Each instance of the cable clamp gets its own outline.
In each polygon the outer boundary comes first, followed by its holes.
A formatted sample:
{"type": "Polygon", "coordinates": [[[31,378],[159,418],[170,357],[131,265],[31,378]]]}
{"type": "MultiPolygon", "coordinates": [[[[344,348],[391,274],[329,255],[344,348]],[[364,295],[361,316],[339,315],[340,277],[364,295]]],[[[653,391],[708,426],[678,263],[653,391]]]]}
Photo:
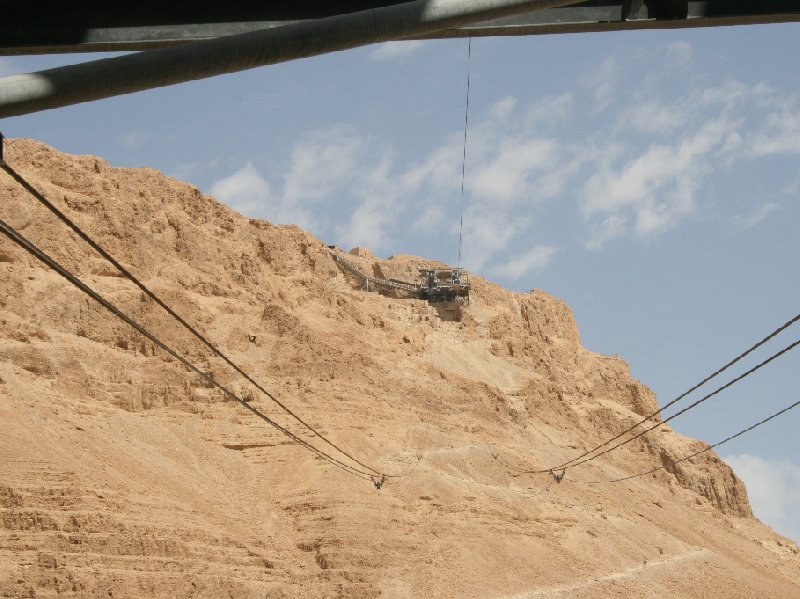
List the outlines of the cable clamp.
{"type": "Polygon", "coordinates": [[[383,474],[382,474],[380,478],[374,477],[372,477],[372,481],[374,485],[377,490],[380,490],[384,484],[388,481],[388,479],[387,475],[383,474]]]}
{"type": "Polygon", "coordinates": [[[563,479],[565,475],[566,470],[565,468],[559,473],[555,473],[552,469],[548,471],[553,477],[555,481],[555,482],[560,483],[563,479]]]}

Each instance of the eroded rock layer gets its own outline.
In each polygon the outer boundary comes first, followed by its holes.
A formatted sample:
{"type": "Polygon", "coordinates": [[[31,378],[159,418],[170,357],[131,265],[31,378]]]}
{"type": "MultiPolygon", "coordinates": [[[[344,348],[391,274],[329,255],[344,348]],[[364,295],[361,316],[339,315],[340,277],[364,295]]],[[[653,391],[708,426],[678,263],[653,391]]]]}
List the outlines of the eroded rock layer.
{"type": "MultiPolygon", "coordinates": [[[[64,155],[38,142],[12,139],[6,150],[8,162],[260,383],[330,439],[379,472],[403,473],[379,489],[317,458],[208,384],[3,237],[0,245],[0,597],[94,596],[371,597],[800,597],[799,548],[753,519],[743,485],[712,452],[674,467],[671,461],[704,446],[665,427],[568,474],[559,484],[548,474],[524,474],[563,462],[631,425],[658,405],[652,391],[631,377],[624,361],[582,348],[575,320],[566,304],[542,291],[515,294],[473,275],[471,304],[451,321],[423,301],[391,298],[363,290],[337,267],[324,243],[298,228],[244,218],[192,187],[149,169],[116,169],[96,157],[64,155]],[[592,484],[663,465],[666,470],[623,483],[592,484]]],[[[248,402],[310,443],[329,449],[190,335],[2,172],[0,217],[248,402]]],[[[372,276],[415,281],[418,269],[438,264],[407,255],[382,260],[363,249],[347,257],[372,276]]]]}

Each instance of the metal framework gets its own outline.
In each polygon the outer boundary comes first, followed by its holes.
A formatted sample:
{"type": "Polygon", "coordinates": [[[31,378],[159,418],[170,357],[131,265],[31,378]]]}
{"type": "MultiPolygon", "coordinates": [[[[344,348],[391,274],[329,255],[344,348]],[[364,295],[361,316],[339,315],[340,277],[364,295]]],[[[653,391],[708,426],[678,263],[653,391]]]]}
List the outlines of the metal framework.
{"type": "MultiPolygon", "coordinates": [[[[86,0],[74,2],[59,0],[0,0],[0,55],[100,51],[145,50],[267,29],[339,15],[406,4],[409,0],[275,0],[271,2],[243,0],[209,3],[184,0],[115,0],[86,0]]],[[[592,0],[558,8],[552,8],[425,33],[419,39],[473,36],[528,35],[654,28],[700,27],[800,21],[800,0],[592,0]]]]}
{"type": "Polygon", "coordinates": [[[468,275],[464,269],[460,268],[452,269],[420,269],[420,281],[417,288],[418,298],[433,303],[463,301],[468,303],[470,290],[468,275]]]}
{"type": "Polygon", "coordinates": [[[395,297],[415,298],[427,301],[432,304],[437,304],[449,302],[460,302],[469,303],[470,287],[468,273],[464,268],[434,269],[419,269],[419,280],[417,284],[395,279],[387,279],[371,276],[362,271],[360,267],[343,256],[340,250],[335,246],[328,246],[329,253],[343,272],[353,276],[359,283],[362,290],[367,291],[373,290],[383,294],[395,297]]]}
{"type": "Polygon", "coordinates": [[[278,63],[394,40],[486,35],[511,35],[665,27],[709,26],[800,21],[800,0],[596,0],[580,2],[573,0],[321,0],[259,2],[255,0],[230,0],[209,5],[179,0],[170,3],[141,0],[65,2],[61,0],[0,0],[0,54],[102,50],[147,50],[121,56],[0,79],[0,119],[278,63]]]}

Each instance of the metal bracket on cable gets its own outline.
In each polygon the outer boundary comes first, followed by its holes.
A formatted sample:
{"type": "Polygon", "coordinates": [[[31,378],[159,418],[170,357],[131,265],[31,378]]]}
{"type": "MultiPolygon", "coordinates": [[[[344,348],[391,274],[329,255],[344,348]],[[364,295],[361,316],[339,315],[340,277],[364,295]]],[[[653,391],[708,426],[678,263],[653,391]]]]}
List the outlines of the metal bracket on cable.
{"type": "Polygon", "coordinates": [[[372,481],[374,485],[377,490],[380,490],[384,484],[388,481],[388,476],[384,474],[380,477],[382,478],[372,477],[372,481]]]}
{"type": "Polygon", "coordinates": [[[549,472],[553,477],[555,481],[555,482],[560,483],[563,479],[565,475],[566,470],[565,468],[559,473],[557,473],[552,470],[549,470],[549,472]]]}

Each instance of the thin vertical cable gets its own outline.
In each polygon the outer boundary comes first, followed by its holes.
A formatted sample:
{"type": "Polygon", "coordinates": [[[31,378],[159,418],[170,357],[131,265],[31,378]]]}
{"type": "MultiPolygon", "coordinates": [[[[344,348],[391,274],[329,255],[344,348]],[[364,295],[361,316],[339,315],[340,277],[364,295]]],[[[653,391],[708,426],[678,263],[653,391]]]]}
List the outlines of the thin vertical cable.
{"type": "Polygon", "coordinates": [[[458,247],[458,266],[460,269],[462,262],[462,243],[463,233],[464,199],[465,177],[465,168],[467,144],[468,120],[469,107],[470,85],[471,49],[471,37],[469,37],[468,46],[468,56],[465,113],[464,137],[463,142],[462,167],[461,189],[460,210],[459,249],[458,247]]]}

